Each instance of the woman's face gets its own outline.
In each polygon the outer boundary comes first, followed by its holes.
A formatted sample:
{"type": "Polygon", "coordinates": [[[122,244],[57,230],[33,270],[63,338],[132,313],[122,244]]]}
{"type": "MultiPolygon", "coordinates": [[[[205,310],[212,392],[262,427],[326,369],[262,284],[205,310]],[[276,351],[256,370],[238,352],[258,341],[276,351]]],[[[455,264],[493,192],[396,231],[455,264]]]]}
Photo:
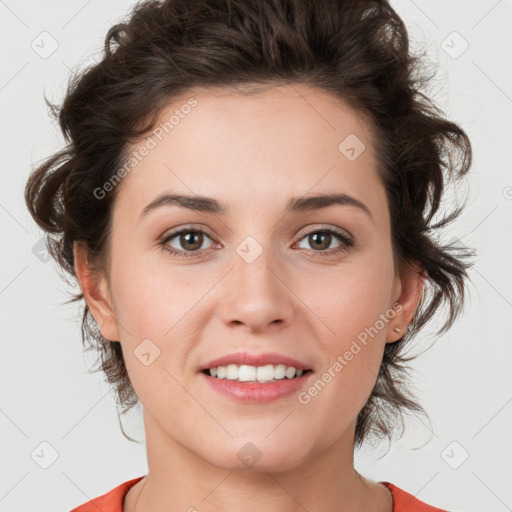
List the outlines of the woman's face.
{"type": "Polygon", "coordinates": [[[369,397],[376,380],[386,342],[401,338],[392,327],[406,328],[418,297],[419,281],[400,281],[394,274],[386,193],[377,173],[371,137],[357,112],[327,93],[301,85],[277,87],[250,96],[218,89],[185,95],[160,114],[163,126],[127,152],[138,161],[122,180],[114,207],[110,251],[110,290],[101,278],[96,295],[88,294],[89,304],[105,338],[120,341],[131,381],[144,409],[147,434],[182,446],[216,466],[241,469],[246,453],[259,459],[257,468],[286,469],[307,461],[341,439],[351,439],[357,416],[369,397]],[[303,375],[298,389],[272,400],[254,401],[251,393],[241,398],[218,391],[202,370],[210,361],[236,352],[256,355],[271,353],[294,358],[313,371],[303,375]],[[222,204],[224,211],[202,211],[165,200],[147,210],[147,206],[164,194],[190,195],[190,200],[207,197],[222,204]],[[323,207],[305,202],[309,197],[342,193],[353,199],[323,207]],[[287,210],[287,206],[298,199],[298,207],[287,210]]]}

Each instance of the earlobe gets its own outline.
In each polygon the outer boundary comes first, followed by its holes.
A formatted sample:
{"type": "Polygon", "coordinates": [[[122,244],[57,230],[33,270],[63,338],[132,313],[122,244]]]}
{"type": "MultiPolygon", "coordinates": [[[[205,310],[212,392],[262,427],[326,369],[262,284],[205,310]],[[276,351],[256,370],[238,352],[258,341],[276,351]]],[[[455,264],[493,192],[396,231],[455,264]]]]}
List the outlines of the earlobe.
{"type": "Polygon", "coordinates": [[[74,264],[75,272],[78,282],[91,313],[99,327],[102,336],[106,339],[112,341],[120,341],[119,333],[115,319],[115,315],[110,298],[107,281],[104,275],[94,270],[90,262],[88,249],[84,243],[75,241],[73,246],[74,264]]]}
{"type": "Polygon", "coordinates": [[[399,303],[400,308],[394,308],[397,312],[393,320],[389,325],[386,342],[392,343],[402,338],[407,328],[411,322],[417,309],[421,297],[424,284],[427,274],[420,264],[417,263],[408,265],[406,272],[400,282],[400,289],[399,296],[395,298],[394,303],[399,303]]]}

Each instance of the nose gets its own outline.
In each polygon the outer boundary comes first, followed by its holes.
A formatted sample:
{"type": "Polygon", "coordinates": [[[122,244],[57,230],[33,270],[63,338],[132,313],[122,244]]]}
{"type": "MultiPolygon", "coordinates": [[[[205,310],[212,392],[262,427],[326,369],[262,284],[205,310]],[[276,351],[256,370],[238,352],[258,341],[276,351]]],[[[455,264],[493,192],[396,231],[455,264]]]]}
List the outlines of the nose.
{"type": "Polygon", "coordinates": [[[231,270],[222,283],[221,291],[222,295],[221,299],[220,314],[224,323],[231,326],[238,325],[245,325],[248,330],[255,333],[278,327],[282,328],[291,323],[295,312],[293,291],[283,267],[271,250],[263,250],[259,256],[252,262],[234,250],[230,263],[231,270]]]}

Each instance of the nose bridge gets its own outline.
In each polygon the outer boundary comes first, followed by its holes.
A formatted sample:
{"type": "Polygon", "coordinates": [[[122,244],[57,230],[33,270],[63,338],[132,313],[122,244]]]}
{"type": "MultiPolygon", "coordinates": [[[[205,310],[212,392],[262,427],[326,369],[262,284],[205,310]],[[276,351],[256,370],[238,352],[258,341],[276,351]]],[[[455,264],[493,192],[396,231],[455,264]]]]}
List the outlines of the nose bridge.
{"type": "Polygon", "coordinates": [[[262,295],[259,300],[266,296],[272,298],[275,294],[280,292],[276,288],[282,287],[275,275],[276,269],[280,267],[278,260],[275,256],[275,251],[272,245],[271,237],[267,236],[256,236],[249,235],[235,248],[235,254],[233,254],[233,262],[235,273],[235,278],[238,288],[243,288],[244,295],[248,297],[252,295],[262,295]]]}
{"type": "Polygon", "coordinates": [[[233,322],[244,323],[254,329],[261,329],[266,325],[276,321],[280,323],[289,321],[292,313],[291,295],[284,283],[285,280],[280,262],[272,245],[270,236],[248,236],[238,244],[233,252],[230,264],[232,270],[226,284],[222,309],[222,313],[225,322],[233,322]]]}

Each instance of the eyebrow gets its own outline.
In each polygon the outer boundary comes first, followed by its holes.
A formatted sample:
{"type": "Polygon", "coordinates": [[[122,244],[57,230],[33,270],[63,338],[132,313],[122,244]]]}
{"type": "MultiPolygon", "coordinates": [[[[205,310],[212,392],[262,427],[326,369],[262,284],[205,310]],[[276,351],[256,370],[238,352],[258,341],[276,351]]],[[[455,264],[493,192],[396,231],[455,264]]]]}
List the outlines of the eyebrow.
{"type": "MultiPolygon", "coordinates": [[[[164,206],[175,205],[197,211],[215,214],[225,214],[229,211],[226,204],[213,198],[202,196],[194,196],[165,192],[158,196],[141,211],[139,218],[140,219],[147,215],[151,211],[164,206]]],[[[372,214],[367,206],[359,200],[349,195],[341,193],[332,193],[310,196],[296,197],[289,200],[285,209],[285,214],[291,213],[308,211],[326,208],[333,205],[352,206],[358,208],[365,213],[373,220],[372,214]]]]}

